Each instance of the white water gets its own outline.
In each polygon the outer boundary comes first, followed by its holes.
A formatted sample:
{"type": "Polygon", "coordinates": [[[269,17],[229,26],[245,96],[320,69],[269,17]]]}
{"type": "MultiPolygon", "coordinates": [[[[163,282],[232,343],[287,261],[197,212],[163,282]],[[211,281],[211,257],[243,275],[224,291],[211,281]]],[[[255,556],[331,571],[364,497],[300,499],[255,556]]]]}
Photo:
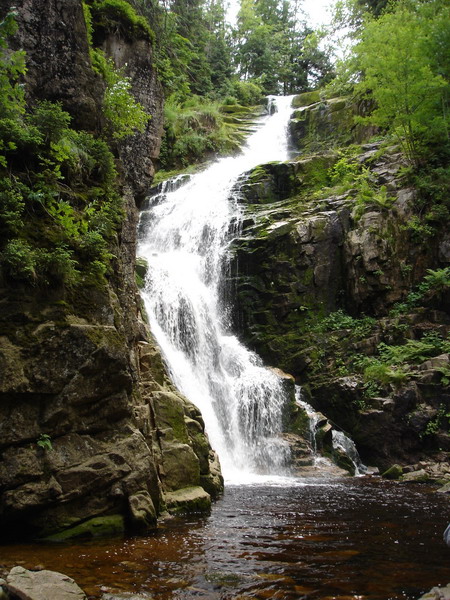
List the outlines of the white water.
{"type": "Polygon", "coordinates": [[[282,408],[286,400],[279,377],[263,365],[259,357],[244,347],[230,330],[229,307],[224,306],[221,291],[226,270],[226,255],[232,234],[236,232],[241,216],[241,212],[233,186],[240,175],[259,164],[271,161],[280,161],[288,159],[287,128],[292,97],[276,97],[277,112],[262,119],[261,126],[249,138],[246,146],[239,156],[221,159],[177,189],[162,195],[141,219],[139,254],[149,261],[149,276],[145,286],[144,298],[152,330],[161,348],[173,380],[178,389],[201,410],[212,446],[218,452],[225,480],[231,482],[253,482],[263,475],[283,475],[289,452],[287,445],[280,439],[282,408]]]}

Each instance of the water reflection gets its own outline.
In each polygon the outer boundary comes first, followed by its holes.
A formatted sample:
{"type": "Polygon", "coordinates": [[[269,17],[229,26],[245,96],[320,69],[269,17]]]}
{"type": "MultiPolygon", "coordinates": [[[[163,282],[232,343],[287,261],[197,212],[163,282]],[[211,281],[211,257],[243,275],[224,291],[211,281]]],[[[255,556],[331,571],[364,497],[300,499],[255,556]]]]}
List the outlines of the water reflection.
{"type": "Polygon", "coordinates": [[[64,572],[75,578],[92,598],[100,598],[105,591],[125,591],[146,594],[158,600],[203,598],[213,600],[244,599],[368,599],[375,600],[414,599],[435,585],[446,585],[450,580],[450,552],[441,539],[448,515],[448,500],[423,485],[410,486],[368,478],[328,481],[321,480],[297,481],[296,485],[281,485],[273,478],[270,485],[229,486],[225,495],[215,506],[211,517],[169,521],[153,536],[99,541],[68,546],[13,546],[0,548],[0,564],[5,568],[19,563],[29,568],[40,566],[64,572]]]}

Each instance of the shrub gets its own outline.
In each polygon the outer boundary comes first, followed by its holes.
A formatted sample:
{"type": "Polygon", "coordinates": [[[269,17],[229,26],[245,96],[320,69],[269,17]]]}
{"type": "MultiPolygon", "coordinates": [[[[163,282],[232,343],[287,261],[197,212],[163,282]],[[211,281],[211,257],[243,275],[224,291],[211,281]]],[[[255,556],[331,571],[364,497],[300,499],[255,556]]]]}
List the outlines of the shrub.
{"type": "Polygon", "coordinates": [[[13,239],[8,242],[2,253],[2,261],[3,267],[6,273],[10,278],[34,283],[36,279],[36,257],[35,253],[29,244],[25,241],[21,239],[13,239]]]}
{"type": "Polygon", "coordinates": [[[257,84],[251,81],[246,81],[236,80],[231,83],[232,90],[230,95],[234,96],[241,105],[250,106],[258,104],[261,102],[264,95],[262,88],[257,84]]]}
{"type": "Polygon", "coordinates": [[[120,139],[137,131],[143,131],[151,116],[147,114],[140,103],[136,101],[131,93],[131,81],[129,77],[125,76],[121,70],[117,70],[114,65],[112,60],[107,58],[101,50],[95,49],[92,53],[93,68],[102,75],[107,85],[104,98],[104,113],[111,127],[111,134],[113,138],[120,139]]]}
{"type": "Polygon", "coordinates": [[[11,179],[4,178],[0,180],[0,229],[6,230],[6,232],[17,233],[24,227],[23,217],[25,203],[21,192],[11,179]]]}
{"type": "Polygon", "coordinates": [[[54,281],[65,284],[67,286],[74,286],[79,280],[80,273],[77,267],[77,262],[73,257],[73,251],[64,245],[62,245],[51,250],[40,249],[36,252],[37,256],[37,261],[40,272],[41,281],[48,283],[54,281]]]}
{"type": "Polygon", "coordinates": [[[28,117],[28,122],[38,130],[42,134],[44,142],[49,145],[58,143],[63,134],[69,127],[71,119],[70,115],[64,110],[59,102],[56,103],[44,100],[38,103],[31,113],[28,117]]]}

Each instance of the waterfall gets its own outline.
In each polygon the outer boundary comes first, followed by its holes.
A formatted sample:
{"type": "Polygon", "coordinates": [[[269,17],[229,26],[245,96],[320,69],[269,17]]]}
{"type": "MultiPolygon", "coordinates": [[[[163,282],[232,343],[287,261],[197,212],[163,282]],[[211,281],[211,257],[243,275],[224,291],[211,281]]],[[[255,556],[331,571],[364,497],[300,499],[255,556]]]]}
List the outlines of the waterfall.
{"type": "Polygon", "coordinates": [[[219,160],[174,189],[159,190],[157,198],[150,199],[146,210],[142,213],[139,231],[139,254],[149,261],[149,273],[143,295],[152,331],[160,346],[172,379],[179,390],[201,410],[212,445],[219,455],[225,479],[231,481],[244,480],[253,473],[281,474],[289,457],[288,447],[280,437],[283,405],[287,400],[279,377],[264,365],[258,356],[244,347],[230,329],[229,309],[224,303],[221,289],[226,269],[228,246],[242,215],[234,185],[241,174],[259,164],[288,158],[287,126],[291,110],[292,97],[271,97],[270,102],[276,103],[277,111],[262,118],[259,127],[249,138],[245,147],[240,155],[219,160]]]}

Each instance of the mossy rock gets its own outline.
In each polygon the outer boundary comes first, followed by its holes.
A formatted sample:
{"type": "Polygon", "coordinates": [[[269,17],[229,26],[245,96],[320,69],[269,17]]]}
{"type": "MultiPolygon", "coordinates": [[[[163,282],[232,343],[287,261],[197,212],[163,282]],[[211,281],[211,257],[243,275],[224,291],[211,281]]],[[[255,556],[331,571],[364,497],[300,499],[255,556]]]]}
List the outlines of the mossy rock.
{"type": "Polygon", "coordinates": [[[173,392],[163,391],[153,393],[153,402],[155,413],[155,419],[157,428],[163,430],[170,428],[173,433],[173,437],[180,442],[185,443],[189,442],[184,416],[184,409],[183,402],[179,396],[173,392]]]}
{"type": "Polygon", "coordinates": [[[321,101],[320,93],[317,89],[316,91],[306,92],[298,95],[294,97],[292,104],[293,108],[298,108],[302,107],[309,106],[321,101]]]}
{"type": "Polygon", "coordinates": [[[403,473],[403,469],[400,465],[396,464],[394,464],[382,474],[382,477],[391,480],[399,480],[403,473]]]}
{"type": "Polygon", "coordinates": [[[135,267],[136,277],[137,281],[143,282],[141,286],[138,282],[138,287],[142,288],[145,282],[149,266],[148,262],[145,258],[141,257],[136,257],[135,267]]]}
{"type": "Polygon", "coordinates": [[[355,475],[355,465],[347,455],[346,453],[339,449],[333,449],[332,454],[332,459],[335,464],[342,469],[346,471],[353,476],[355,475]]]}
{"type": "Polygon", "coordinates": [[[194,487],[187,487],[171,492],[166,493],[165,500],[168,512],[174,514],[209,513],[211,508],[211,497],[202,487],[196,486],[194,487]]]}
{"type": "Polygon", "coordinates": [[[44,541],[64,541],[73,540],[81,538],[108,537],[123,534],[125,530],[124,519],[122,515],[107,515],[109,516],[95,517],[77,525],[46,537],[44,541]]]}

